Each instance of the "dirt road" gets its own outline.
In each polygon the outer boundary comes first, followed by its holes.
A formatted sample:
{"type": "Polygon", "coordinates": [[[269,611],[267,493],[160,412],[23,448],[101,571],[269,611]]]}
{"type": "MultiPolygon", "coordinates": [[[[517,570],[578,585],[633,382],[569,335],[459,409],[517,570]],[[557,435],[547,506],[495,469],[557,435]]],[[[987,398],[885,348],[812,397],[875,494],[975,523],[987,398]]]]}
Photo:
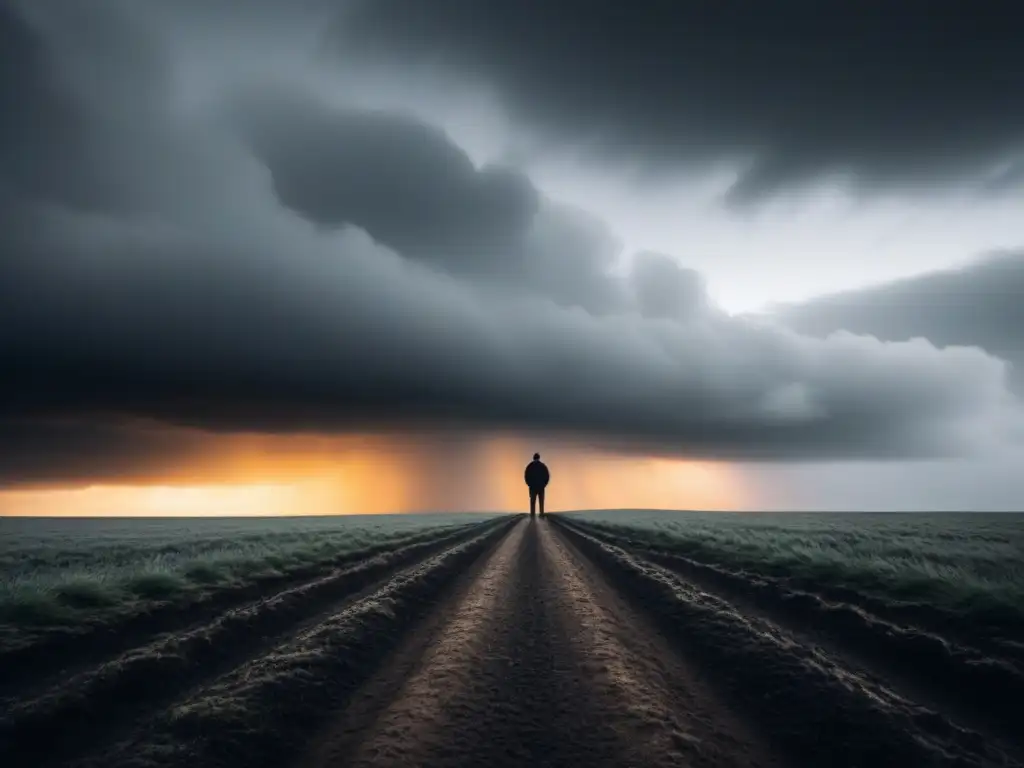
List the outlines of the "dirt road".
{"type": "Polygon", "coordinates": [[[34,694],[10,707],[2,722],[12,765],[147,766],[288,766],[292,768],[438,766],[697,766],[1017,766],[1020,746],[1007,731],[916,700],[910,686],[895,684],[743,604],[706,591],[681,574],[553,517],[540,520],[514,518],[377,563],[377,570],[345,592],[345,573],[330,577],[330,603],[292,598],[291,609],[257,608],[263,640],[219,629],[193,627],[106,662],[105,683],[97,689],[94,668],[64,683],[65,689],[130,691],[137,700],[94,714],[91,738],[59,748],[38,739],[59,721],[53,694],[34,694]],[[198,633],[208,645],[222,645],[215,659],[187,650],[187,686],[159,673],[161,665],[150,660],[148,683],[117,689],[118,673],[133,658],[167,655],[166,642],[193,649],[184,639],[198,633]]]}
{"type": "Polygon", "coordinates": [[[503,765],[560,766],[777,765],[771,749],[728,712],[640,619],[610,591],[595,572],[546,522],[523,522],[510,533],[452,611],[442,630],[409,646],[407,658],[381,674],[302,762],[302,766],[496,766],[503,765]]]}

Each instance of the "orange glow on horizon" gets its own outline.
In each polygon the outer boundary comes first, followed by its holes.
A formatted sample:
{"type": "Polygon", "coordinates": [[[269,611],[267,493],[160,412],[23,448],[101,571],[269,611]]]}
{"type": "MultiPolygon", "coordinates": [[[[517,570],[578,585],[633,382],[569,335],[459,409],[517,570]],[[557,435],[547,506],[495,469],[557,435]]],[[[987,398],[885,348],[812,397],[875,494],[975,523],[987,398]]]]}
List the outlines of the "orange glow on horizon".
{"type": "Polygon", "coordinates": [[[0,514],[11,516],[79,516],[83,517],[158,516],[255,516],[280,514],[294,506],[297,500],[296,487],[287,485],[219,485],[215,486],[133,485],[96,485],[83,488],[43,490],[9,491],[0,494],[0,514]]]}
{"type": "Polygon", "coordinates": [[[521,472],[536,448],[553,472],[547,500],[549,511],[607,508],[644,508],[726,510],[750,508],[738,471],[723,463],[609,454],[595,449],[515,437],[358,435],[333,437],[255,436],[210,437],[211,447],[199,466],[179,466],[165,478],[141,481],[102,481],[86,487],[0,490],[0,516],[234,516],[357,514],[480,511],[526,511],[529,503],[521,472]]]}

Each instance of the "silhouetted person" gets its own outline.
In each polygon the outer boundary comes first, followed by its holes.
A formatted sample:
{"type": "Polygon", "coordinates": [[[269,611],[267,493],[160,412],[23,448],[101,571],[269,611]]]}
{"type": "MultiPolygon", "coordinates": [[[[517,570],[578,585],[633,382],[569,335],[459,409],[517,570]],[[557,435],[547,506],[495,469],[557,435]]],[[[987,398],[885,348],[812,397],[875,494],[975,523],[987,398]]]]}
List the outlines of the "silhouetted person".
{"type": "Polygon", "coordinates": [[[545,488],[550,479],[550,474],[546,465],[540,461],[540,453],[534,453],[532,461],[525,467],[524,478],[530,493],[530,513],[532,518],[535,514],[536,503],[539,499],[540,507],[540,515],[545,516],[544,501],[545,488]]]}

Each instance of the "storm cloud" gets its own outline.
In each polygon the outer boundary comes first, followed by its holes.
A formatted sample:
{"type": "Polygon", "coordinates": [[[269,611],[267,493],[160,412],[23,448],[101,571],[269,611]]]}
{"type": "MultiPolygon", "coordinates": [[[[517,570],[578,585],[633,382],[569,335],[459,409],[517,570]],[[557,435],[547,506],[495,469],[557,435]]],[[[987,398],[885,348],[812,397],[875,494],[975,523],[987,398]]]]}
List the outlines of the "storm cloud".
{"type": "Polygon", "coordinates": [[[462,86],[481,83],[492,89],[511,116],[532,127],[548,143],[585,152],[591,157],[629,162],[656,175],[726,163],[740,175],[727,196],[738,206],[760,201],[789,186],[826,178],[840,179],[858,189],[904,191],[958,179],[982,188],[1019,187],[1019,174],[1005,174],[1006,163],[1024,158],[1024,51],[1018,37],[1023,13],[1018,3],[1000,0],[970,9],[957,0],[839,3],[793,0],[773,3],[770,10],[694,0],[640,0],[626,4],[602,0],[532,0],[486,4],[471,0],[371,0],[354,3],[337,29],[337,50],[344,61],[372,61],[383,69],[402,67],[428,68],[462,86]]]}
{"type": "Polygon", "coordinates": [[[274,190],[281,203],[323,227],[357,226],[383,246],[447,273],[537,291],[565,306],[578,306],[598,314],[623,309],[628,299],[623,285],[605,275],[621,251],[621,245],[603,222],[585,212],[545,198],[523,174],[502,166],[475,167],[469,157],[442,131],[410,115],[329,106],[288,86],[248,85],[231,99],[230,112],[242,138],[271,173],[274,190]]]}
{"type": "Polygon", "coordinates": [[[892,342],[924,337],[938,346],[977,346],[1012,363],[1011,378],[1017,391],[1024,391],[1024,251],[1010,251],[988,255],[956,269],[942,270],[867,288],[822,296],[806,302],[778,307],[775,314],[787,325],[803,333],[824,337],[836,331],[846,331],[892,342]]]}
{"type": "MultiPolygon", "coordinates": [[[[0,4],[6,64],[0,83],[0,104],[23,104],[17,123],[0,128],[0,355],[5,367],[0,390],[0,482],[12,482],[81,444],[102,456],[107,426],[144,420],[216,432],[324,432],[437,424],[570,435],[675,455],[762,460],[950,456],[987,450],[1018,422],[1018,403],[1006,389],[1006,363],[973,344],[941,349],[925,339],[894,343],[843,332],[819,339],[776,324],[729,316],[709,301],[701,277],[664,255],[644,253],[623,268],[615,233],[595,216],[548,198],[514,167],[476,167],[449,137],[407,114],[364,111],[283,72],[272,86],[234,79],[196,99],[181,83],[182,40],[154,24],[145,4],[97,2],[83,32],[63,3],[0,4]],[[49,424],[87,425],[78,443],[49,424]]],[[[124,433],[113,431],[111,452],[124,457],[124,433]]]]}
{"type": "Polygon", "coordinates": [[[327,225],[358,224],[381,243],[409,257],[453,267],[456,272],[502,272],[512,252],[521,248],[521,239],[538,207],[538,195],[528,180],[507,169],[494,167],[477,170],[467,155],[437,129],[410,118],[386,113],[354,110],[329,110],[314,100],[297,98],[293,90],[282,88],[276,93],[255,89],[239,102],[239,121],[251,140],[252,146],[271,171],[280,201],[316,222],[327,225]]]}

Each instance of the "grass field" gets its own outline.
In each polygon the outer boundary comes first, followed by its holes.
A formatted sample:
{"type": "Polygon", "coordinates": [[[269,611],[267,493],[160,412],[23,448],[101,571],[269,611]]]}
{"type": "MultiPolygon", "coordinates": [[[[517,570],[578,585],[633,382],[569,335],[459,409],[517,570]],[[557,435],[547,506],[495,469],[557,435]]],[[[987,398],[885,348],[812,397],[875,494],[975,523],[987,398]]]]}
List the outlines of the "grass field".
{"type": "Polygon", "coordinates": [[[1024,719],[1015,703],[1024,699],[1024,622],[1020,604],[1023,516],[688,513],[622,511],[559,514],[533,521],[525,516],[456,515],[297,519],[0,521],[8,583],[0,641],[0,754],[15,754],[14,766],[277,766],[300,762],[311,743],[329,766],[348,753],[320,748],[333,733],[347,750],[354,734],[380,734],[364,754],[381,754],[380,764],[434,764],[433,755],[479,764],[529,764],[555,753],[563,764],[658,764],[679,733],[700,751],[670,753],[666,764],[892,766],[1024,766],[1024,719]],[[638,744],[655,740],[645,759],[623,760],[622,744],[594,745],[594,721],[638,744]],[[764,761],[752,759],[743,732],[771,734],[764,761]],[[536,754],[513,751],[538,733],[537,712],[551,725],[536,754]],[[355,728],[368,713],[388,718],[355,728]]]}
{"type": "Polygon", "coordinates": [[[758,575],[808,583],[827,588],[845,589],[886,602],[923,604],[948,613],[993,622],[1024,626],[1024,514],[830,513],[692,513],[610,510],[569,515],[593,528],[627,538],[641,546],[670,551],[699,561],[758,575]]]}
{"type": "Polygon", "coordinates": [[[482,515],[376,515],[333,517],[253,518],[0,518],[0,642],[9,641],[31,629],[58,628],[118,619],[169,601],[185,603],[209,592],[328,565],[339,557],[432,534],[486,518],[482,515]]]}
{"type": "MultiPolygon", "coordinates": [[[[12,518],[0,520],[0,647],[11,647],[49,633],[116,622],[169,604],[186,606],[215,593],[324,569],[337,560],[411,542],[488,517],[484,515],[440,514],[289,518],[88,519],[12,518]]],[[[960,621],[1000,627],[999,634],[1012,637],[1018,629],[1024,632],[1024,515],[990,514],[892,514],[718,513],[612,510],[567,514],[567,518],[645,550],[669,552],[695,561],[814,591],[845,591],[840,600],[899,608],[917,606],[960,621]]]]}

